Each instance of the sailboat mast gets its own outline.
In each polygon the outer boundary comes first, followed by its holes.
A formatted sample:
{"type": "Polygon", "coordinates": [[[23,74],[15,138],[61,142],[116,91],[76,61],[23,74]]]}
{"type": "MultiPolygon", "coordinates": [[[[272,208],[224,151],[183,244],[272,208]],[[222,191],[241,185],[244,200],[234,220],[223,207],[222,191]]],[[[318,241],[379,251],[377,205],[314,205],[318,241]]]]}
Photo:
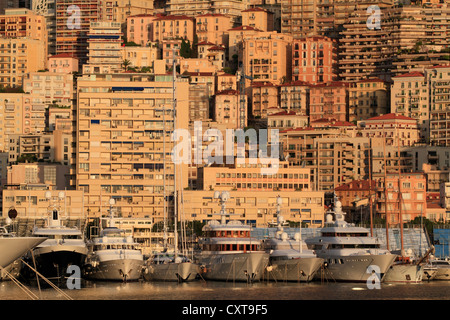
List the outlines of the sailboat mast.
{"type": "Polygon", "coordinates": [[[370,138],[369,143],[370,143],[369,154],[369,200],[370,220],[370,227],[371,235],[373,238],[373,213],[372,194],[372,148],[372,141],[370,138]]]}
{"type": "MultiPolygon", "coordinates": [[[[178,210],[177,201],[178,203],[177,188],[177,166],[176,161],[174,163],[174,255],[176,259],[178,255],[178,232],[177,230],[178,210]]],[[[173,139],[175,142],[177,138],[176,135],[176,116],[177,118],[176,111],[176,83],[175,85],[176,77],[176,55],[175,44],[173,50],[173,82],[172,84],[173,88],[172,92],[173,100],[173,139]]],[[[177,156],[178,155],[174,155],[174,159],[175,161],[177,156]]]]}
{"type": "Polygon", "coordinates": [[[387,250],[389,250],[389,222],[387,208],[388,203],[387,190],[387,185],[386,187],[387,179],[387,175],[386,154],[386,146],[385,148],[386,141],[386,137],[384,127],[384,122],[383,125],[383,149],[384,169],[384,192],[385,204],[385,208],[386,238],[386,242],[387,250]]]}
{"type": "Polygon", "coordinates": [[[403,256],[404,245],[403,238],[403,224],[402,209],[402,205],[401,201],[402,197],[401,188],[401,174],[400,159],[401,161],[400,152],[400,135],[399,128],[397,128],[398,137],[397,148],[397,155],[398,159],[397,163],[398,165],[398,194],[399,214],[400,231],[401,241],[401,251],[403,256]]]}

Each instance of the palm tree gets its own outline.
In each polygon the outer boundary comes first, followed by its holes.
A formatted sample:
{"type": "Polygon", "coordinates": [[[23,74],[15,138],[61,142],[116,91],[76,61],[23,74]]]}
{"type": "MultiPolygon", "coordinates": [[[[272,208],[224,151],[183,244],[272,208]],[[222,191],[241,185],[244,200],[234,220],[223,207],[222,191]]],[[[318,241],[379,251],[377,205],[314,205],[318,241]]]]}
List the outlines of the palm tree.
{"type": "Polygon", "coordinates": [[[127,71],[129,66],[131,65],[131,61],[127,59],[125,59],[124,61],[123,59],[122,65],[125,70],[126,71],[127,71]]]}

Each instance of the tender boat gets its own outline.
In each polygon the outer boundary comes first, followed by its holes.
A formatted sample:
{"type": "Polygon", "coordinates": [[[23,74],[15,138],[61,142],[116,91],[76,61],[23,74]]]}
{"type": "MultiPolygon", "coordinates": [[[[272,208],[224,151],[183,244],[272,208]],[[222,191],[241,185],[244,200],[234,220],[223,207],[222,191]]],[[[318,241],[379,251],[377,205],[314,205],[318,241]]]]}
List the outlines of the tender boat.
{"type": "Polygon", "coordinates": [[[135,281],[141,278],[144,261],[142,252],[139,248],[139,244],[135,242],[132,236],[126,236],[125,230],[115,227],[114,218],[111,212],[108,226],[102,229],[99,237],[94,237],[87,242],[88,249],[88,253],[83,270],[84,276],[91,280],[129,281],[135,281]]]}
{"type": "Polygon", "coordinates": [[[269,260],[269,254],[261,247],[261,241],[250,236],[252,227],[244,224],[239,221],[233,221],[226,222],[225,204],[229,196],[226,191],[221,194],[216,192],[214,198],[220,198],[222,204],[221,217],[221,222],[213,220],[203,227],[203,236],[199,241],[201,252],[196,255],[196,259],[202,268],[202,277],[206,280],[233,281],[243,281],[248,282],[259,281],[262,277],[269,260]]]}
{"type": "Polygon", "coordinates": [[[286,281],[301,281],[308,282],[312,280],[322,265],[324,260],[317,257],[314,251],[308,249],[306,244],[301,238],[301,231],[295,234],[294,238],[289,238],[283,227],[284,219],[280,212],[280,208],[281,202],[279,197],[277,200],[277,232],[275,238],[265,239],[263,242],[264,249],[269,253],[269,264],[266,270],[267,280],[286,281]]]}
{"type": "Polygon", "coordinates": [[[309,249],[315,250],[317,256],[324,259],[324,271],[322,276],[330,280],[338,281],[359,282],[367,282],[368,278],[372,276],[374,270],[378,274],[379,282],[383,281],[384,276],[396,257],[387,250],[381,249],[378,239],[369,235],[370,231],[365,228],[357,227],[352,224],[348,223],[344,220],[345,214],[342,210],[342,203],[335,197],[335,221],[332,220],[332,215],[327,213],[325,226],[321,231],[321,236],[310,238],[305,240],[309,249]]]}

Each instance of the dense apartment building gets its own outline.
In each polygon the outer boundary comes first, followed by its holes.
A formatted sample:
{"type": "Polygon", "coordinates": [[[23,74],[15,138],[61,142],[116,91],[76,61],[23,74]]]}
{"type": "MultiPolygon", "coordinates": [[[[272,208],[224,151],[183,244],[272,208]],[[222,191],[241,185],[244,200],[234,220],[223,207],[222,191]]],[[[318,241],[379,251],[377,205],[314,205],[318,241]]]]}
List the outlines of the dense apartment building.
{"type": "MultiPolygon", "coordinates": [[[[222,124],[229,129],[236,129],[240,128],[241,120],[240,115],[241,117],[240,106],[241,96],[239,92],[235,90],[229,89],[217,92],[216,91],[215,100],[215,108],[214,119],[217,123],[222,124]]],[[[247,111],[244,114],[244,125],[247,126],[247,111]]],[[[247,102],[247,95],[243,97],[247,102]]]]}
{"type": "Polygon", "coordinates": [[[53,55],[48,58],[48,69],[50,72],[57,73],[77,73],[79,70],[79,64],[78,59],[74,58],[71,54],[63,53],[64,54],[53,55]]]}
{"type": "Polygon", "coordinates": [[[367,79],[350,83],[349,88],[349,100],[348,121],[363,120],[390,112],[390,83],[379,79],[367,79]]]}
{"type": "Polygon", "coordinates": [[[129,16],[134,15],[148,15],[153,14],[154,10],[153,6],[154,0],[116,0],[114,1],[99,1],[99,20],[106,21],[112,21],[117,22],[122,24],[126,22],[129,16]]]}
{"type": "Polygon", "coordinates": [[[427,200],[426,195],[426,176],[422,173],[408,173],[404,174],[388,173],[386,176],[378,180],[376,189],[377,195],[377,200],[376,213],[387,220],[390,225],[394,225],[402,222],[408,222],[424,214],[426,211],[427,200]]]}
{"type": "Polygon", "coordinates": [[[274,22],[275,15],[274,13],[264,8],[260,7],[253,7],[242,11],[242,26],[249,26],[258,29],[262,31],[273,31],[275,27],[275,20],[274,22]]]}
{"type": "Polygon", "coordinates": [[[317,120],[323,118],[334,119],[338,121],[348,121],[349,97],[349,84],[344,82],[330,82],[310,86],[309,91],[310,96],[309,100],[310,104],[309,116],[311,121],[317,120]]]}
{"type": "Polygon", "coordinates": [[[310,89],[309,88],[310,84],[302,81],[297,80],[297,81],[290,82],[282,84],[279,87],[280,108],[284,110],[295,112],[306,116],[309,112],[310,95],[309,94],[310,89]]]}
{"type": "Polygon", "coordinates": [[[98,0],[56,0],[56,47],[55,54],[65,53],[69,53],[79,60],[80,66],[87,61],[88,45],[87,40],[91,22],[96,22],[99,18],[99,13],[100,9],[98,0]]]}
{"type": "Polygon", "coordinates": [[[242,61],[245,74],[253,78],[254,82],[265,81],[272,82],[279,85],[285,81],[290,81],[292,74],[291,58],[292,54],[292,37],[288,35],[274,32],[262,32],[251,35],[244,35],[243,44],[243,57],[242,61]]]}
{"type": "Polygon", "coordinates": [[[30,72],[32,73],[27,73],[23,80],[23,89],[26,93],[30,93],[34,99],[40,98],[40,101],[47,106],[51,105],[68,108],[72,107],[74,96],[74,80],[72,74],[51,72],[30,72]]]}
{"type": "Polygon", "coordinates": [[[30,10],[25,8],[18,8],[14,9],[5,9],[5,13],[0,16],[0,36],[3,38],[20,38],[41,39],[45,44],[45,57],[47,52],[48,36],[45,17],[37,14],[30,10]]]}
{"type": "MultiPolygon", "coordinates": [[[[101,75],[86,75],[78,80],[77,97],[77,150],[76,189],[84,191],[86,208],[90,216],[99,216],[107,211],[102,211],[111,198],[115,199],[115,209],[121,217],[146,217],[160,222],[164,217],[164,209],[170,206],[164,202],[164,191],[168,196],[174,192],[174,166],[171,159],[174,142],[170,139],[174,124],[173,109],[173,81],[149,74],[127,73],[101,75]]],[[[176,128],[188,128],[188,82],[177,78],[176,85],[176,97],[177,101],[176,128]]],[[[178,188],[187,187],[187,179],[180,178],[178,188]]],[[[180,171],[187,177],[187,170],[180,171]]]]}
{"type": "Polygon", "coordinates": [[[126,38],[128,42],[133,42],[137,44],[145,47],[148,43],[153,42],[153,21],[159,16],[155,15],[141,14],[139,15],[133,15],[128,17],[126,22],[127,30],[126,34],[126,38]]]}
{"type": "MultiPolygon", "coordinates": [[[[304,226],[313,227],[323,227],[324,219],[324,193],[313,191],[258,191],[257,193],[251,190],[238,191],[234,190],[229,190],[230,197],[226,204],[226,211],[230,214],[226,221],[241,221],[247,224],[263,228],[276,225],[277,221],[277,196],[282,198],[281,212],[287,221],[296,222],[302,222],[304,226]]],[[[188,190],[183,192],[183,202],[179,203],[184,209],[184,216],[187,221],[196,221],[207,222],[213,220],[220,220],[220,213],[221,205],[217,199],[214,199],[215,190],[188,190]]]]}
{"type": "Polygon", "coordinates": [[[338,44],[336,40],[331,38],[325,37],[314,36],[294,40],[292,47],[292,79],[297,82],[298,80],[314,84],[319,83],[325,83],[338,80],[338,44]]]}
{"type": "Polygon", "coordinates": [[[251,86],[251,116],[254,118],[266,118],[270,108],[274,108],[278,109],[278,87],[270,82],[263,82],[259,81],[257,82],[253,82],[251,86]]]}
{"type": "Polygon", "coordinates": [[[449,122],[450,108],[450,95],[449,91],[450,81],[450,65],[443,65],[426,68],[423,72],[412,72],[394,77],[391,92],[391,104],[393,112],[408,116],[417,120],[421,130],[421,135],[422,141],[435,145],[444,146],[449,146],[450,126],[449,122]]]}
{"type": "Polygon", "coordinates": [[[166,16],[160,16],[153,20],[153,41],[157,41],[161,42],[164,40],[168,40],[183,39],[187,40],[192,44],[194,40],[195,26],[195,22],[194,18],[184,15],[170,15],[166,16]]]}
{"type": "Polygon", "coordinates": [[[24,37],[26,38],[0,38],[0,86],[5,87],[21,87],[23,80],[27,73],[34,72],[45,69],[47,64],[46,49],[46,44],[44,41],[24,37]]]}
{"type": "Polygon", "coordinates": [[[89,33],[87,34],[88,50],[89,51],[87,55],[88,59],[87,63],[83,67],[83,73],[113,73],[122,71],[122,62],[123,60],[121,51],[122,39],[121,24],[117,22],[103,21],[97,21],[90,24],[89,33]]]}
{"type": "Polygon", "coordinates": [[[195,33],[198,38],[198,42],[209,42],[215,45],[228,45],[228,30],[232,28],[233,24],[231,16],[220,14],[203,14],[195,17],[196,28],[195,33]]]}

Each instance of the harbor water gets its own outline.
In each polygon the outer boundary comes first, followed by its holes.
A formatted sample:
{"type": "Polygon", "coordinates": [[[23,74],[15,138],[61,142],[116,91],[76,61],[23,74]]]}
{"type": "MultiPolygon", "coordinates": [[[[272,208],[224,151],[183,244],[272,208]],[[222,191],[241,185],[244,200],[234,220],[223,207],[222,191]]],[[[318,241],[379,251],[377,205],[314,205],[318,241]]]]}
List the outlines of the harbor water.
{"type": "MultiPolygon", "coordinates": [[[[235,301],[248,300],[254,301],[295,300],[450,300],[450,281],[424,281],[420,283],[399,283],[393,284],[381,283],[379,288],[371,288],[365,283],[344,283],[315,281],[308,283],[282,282],[269,282],[263,281],[251,284],[235,282],[220,282],[199,280],[187,283],[165,282],[155,282],[139,281],[125,283],[121,282],[83,281],[80,289],[69,289],[59,286],[72,300],[151,300],[206,301],[231,300],[235,301]]],[[[10,281],[2,281],[0,285],[0,300],[26,300],[30,299],[17,285],[10,281]]],[[[35,285],[30,285],[29,288],[42,300],[65,300],[66,296],[51,287],[39,288],[35,285]]]]}

